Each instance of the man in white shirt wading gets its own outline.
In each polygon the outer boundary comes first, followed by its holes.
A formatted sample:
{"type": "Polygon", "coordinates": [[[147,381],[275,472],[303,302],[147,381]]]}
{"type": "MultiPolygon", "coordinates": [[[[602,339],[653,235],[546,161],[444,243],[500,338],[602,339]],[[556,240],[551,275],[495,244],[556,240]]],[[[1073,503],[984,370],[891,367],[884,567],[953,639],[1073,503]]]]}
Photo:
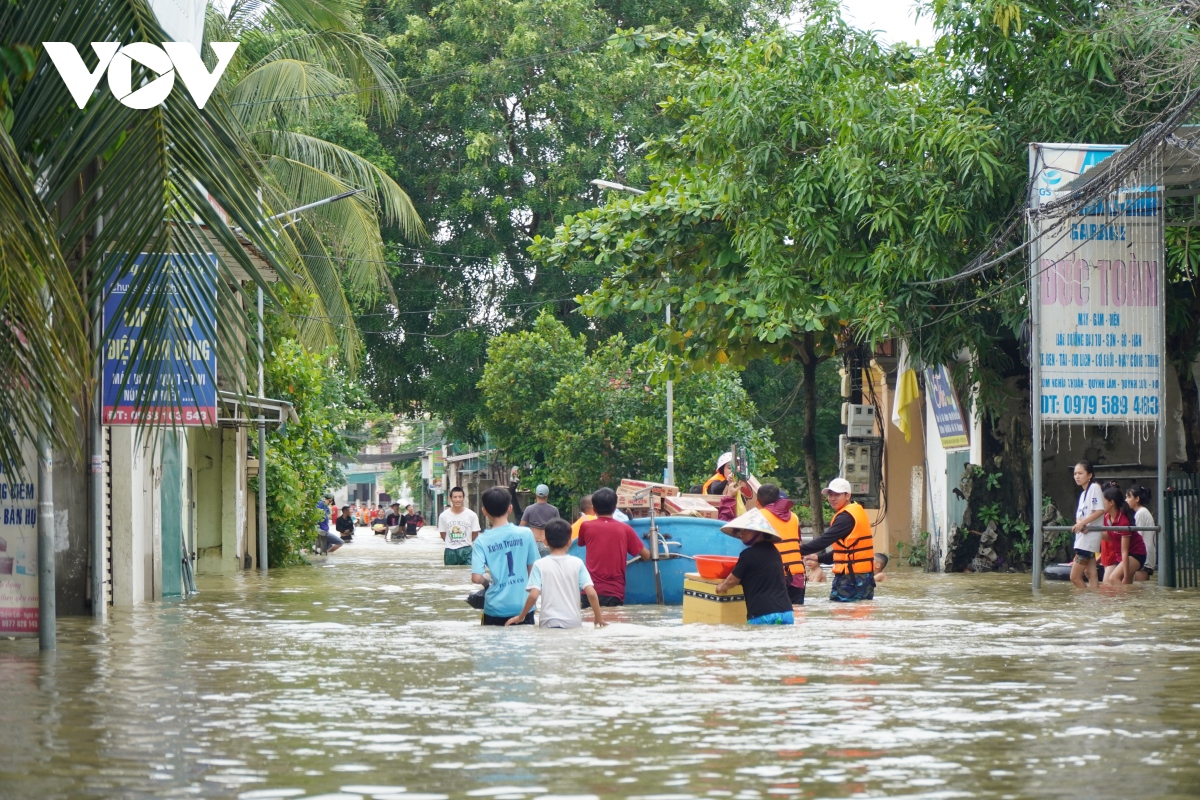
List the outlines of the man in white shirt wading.
{"type": "Polygon", "coordinates": [[[451,506],[443,510],[438,519],[438,530],[446,546],[444,553],[444,564],[448,566],[457,565],[471,565],[471,545],[482,529],[475,512],[465,507],[465,493],[461,487],[456,486],[449,491],[451,506]]]}

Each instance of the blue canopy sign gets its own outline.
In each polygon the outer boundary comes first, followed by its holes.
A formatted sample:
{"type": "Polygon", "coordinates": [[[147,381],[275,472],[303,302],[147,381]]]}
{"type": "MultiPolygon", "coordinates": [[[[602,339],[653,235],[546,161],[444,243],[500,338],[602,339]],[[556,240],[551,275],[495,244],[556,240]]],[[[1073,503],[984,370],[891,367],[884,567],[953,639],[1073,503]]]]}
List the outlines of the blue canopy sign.
{"type": "Polygon", "coordinates": [[[139,254],[130,272],[113,276],[106,285],[104,297],[103,404],[103,425],[140,425],[205,426],[215,424],[217,416],[216,349],[212,340],[216,330],[216,255],[173,255],[139,254]],[[162,327],[166,338],[151,345],[140,340],[152,304],[165,294],[166,312],[175,322],[162,327]],[[132,308],[126,299],[133,286],[150,287],[142,304],[132,308]],[[144,266],[158,270],[153,276],[142,273],[144,266]],[[147,395],[143,389],[153,383],[147,395]]]}

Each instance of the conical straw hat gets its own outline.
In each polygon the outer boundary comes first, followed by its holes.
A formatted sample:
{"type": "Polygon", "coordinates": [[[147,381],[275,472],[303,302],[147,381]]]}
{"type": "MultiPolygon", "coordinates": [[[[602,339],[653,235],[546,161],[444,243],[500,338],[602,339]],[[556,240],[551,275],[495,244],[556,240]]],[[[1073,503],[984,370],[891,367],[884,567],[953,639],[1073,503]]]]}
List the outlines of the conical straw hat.
{"type": "Polygon", "coordinates": [[[772,542],[777,542],[782,540],[759,509],[754,508],[729,522],[721,528],[722,532],[732,536],[738,536],[739,532],[748,530],[762,533],[765,539],[772,542]]]}

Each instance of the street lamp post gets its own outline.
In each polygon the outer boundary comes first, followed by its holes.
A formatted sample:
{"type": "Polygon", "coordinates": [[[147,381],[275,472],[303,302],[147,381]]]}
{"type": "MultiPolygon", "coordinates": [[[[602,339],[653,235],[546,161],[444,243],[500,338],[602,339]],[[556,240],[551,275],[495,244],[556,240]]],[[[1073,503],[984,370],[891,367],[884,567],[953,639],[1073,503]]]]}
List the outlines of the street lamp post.
{"type": "MultiPolygon", "coordinates": [[[[673,422],[673,381],[669,376],[666,382],[666,468],[664,476],[664,482],[671,485],[675,483],[674,443],[673,422]]],[[[646,191],[618,183],[599,179],[591,180],[592,185],[605,189],[628,192],[637,195],[645,195],[646,191]]],[[[666,323],[669,329],[671,322],[671,305],[667,302],[665,312],[666,323]]]]}

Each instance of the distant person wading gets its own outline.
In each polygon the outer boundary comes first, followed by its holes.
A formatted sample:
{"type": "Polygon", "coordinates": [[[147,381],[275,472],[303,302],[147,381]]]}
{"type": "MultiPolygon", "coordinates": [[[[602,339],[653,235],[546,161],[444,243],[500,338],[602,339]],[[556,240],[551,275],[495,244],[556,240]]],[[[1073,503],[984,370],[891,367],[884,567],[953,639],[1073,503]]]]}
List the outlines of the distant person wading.
{"type": "Polygon", "coordinates": [[[452,488],[449,495],[451,506],[443,510],[438,519],[438,531],[445,545],[444,556],[444,564],[448,566],[461,565],[470,565],[472,557],[472,544],[481,530],[478,518],[474,511],[465,507],[465,494],[463,488],[457,486],[452,488]]]}

